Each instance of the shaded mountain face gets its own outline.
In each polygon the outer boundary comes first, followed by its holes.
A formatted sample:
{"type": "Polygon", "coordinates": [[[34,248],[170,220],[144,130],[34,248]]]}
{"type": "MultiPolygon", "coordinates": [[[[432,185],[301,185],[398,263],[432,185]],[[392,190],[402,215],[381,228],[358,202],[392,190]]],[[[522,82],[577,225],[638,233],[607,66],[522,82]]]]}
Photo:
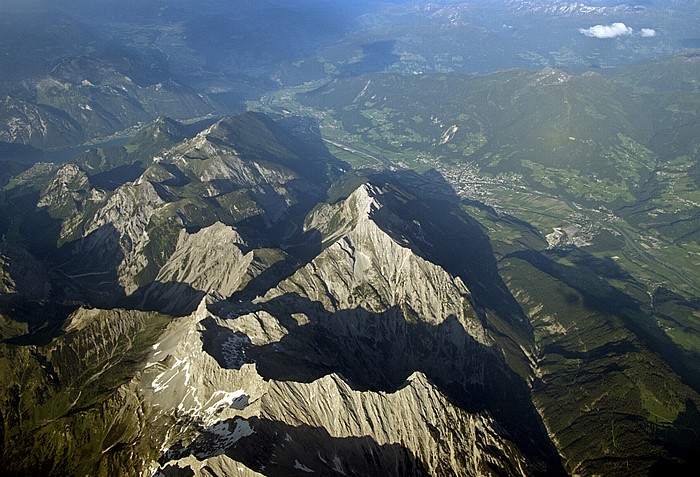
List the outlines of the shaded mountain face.
{"type": "Polygon", "coordinates": [[[66,164],[39,163],[9,177],[1,193],[3,240],[0,250],[0,328],[2,451],[10,476],[38,470],[45,475],[297,475],[313,472],[325,475],[552,475],[630,472],[652,474],[663,469],[687,470],[700,443],[693,436],[698,429],[699,373],[690,354],[671,343],[656,322],[697,312],[697,304],[660,289],[650,306],[640,282],[616,265],[575,250],[551,248],[534,226],[459,197],[439,173],[348,171],[348,165],[331,156],[309,120],[289,118],[278,123],[263,114],[250,113],[196,126],[162,118],[142,130],[125,146],[91,150],[66,164]],[[491,237],[494,223],[503,233],[491,237]]]}

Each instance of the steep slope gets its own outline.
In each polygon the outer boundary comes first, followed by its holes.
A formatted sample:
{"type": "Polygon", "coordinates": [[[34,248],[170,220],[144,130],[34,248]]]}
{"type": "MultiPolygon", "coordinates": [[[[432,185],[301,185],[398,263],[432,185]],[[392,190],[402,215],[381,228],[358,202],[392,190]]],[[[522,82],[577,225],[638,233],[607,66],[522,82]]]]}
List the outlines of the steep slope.
{"type": "Polygon", "coordinates": [[[149,240],[146,229],[153,215],[166,204],[161,198],[151,183],[145,181],[125,185],[119,188],[84,226],[84,239],[74,250],[72,254],[90,256],[108,266],[114,266],[114,257],[121,257],[116,270],[120,284],[128,295],[137,288],[134,278],[148,263],[143,253],[149,240]]]}
{"type": "Polygon", "coordinates": [[[529,256],[523,253],[508,258],[501,264],[509,286],[527,313],[535,332],[536,379],[532,387],[533,400],[544,420],[569,472],[573,474],[626,473],[632,469],[641,474],[654,475],[670,468],[685,474],[693,465],[692,449],[696,449],[700,442],[691,430],[697,426],[698,373],[681,364],[684,359],[694,360],[689,356],[683,357],[656,326],[654,314],[626,295],[605,284],[604,280],[582,266],[579,270],[549,261],[545,256],[529,256]],[[679,439],[686,431],[688,436],[679,439]]]}
{"type": "MultiPolygon", "coordinates": [[[[401,220],[391,212],[382,206],[380,198],[384,191],[368,184],[360,186],[345,202],[338,206],[341,210],[325,218],[338,221],[335,214],[351,219],[350,230],[343,234],[343,228],[339,228],[339,237],[310,263],[265,295],[264,299],[268,301],[285,294],[294,294],[322,304],[327,311],[361,308],[372,313],[381,313],[393,307],[401,307],[408,318],[438,325],[449,317],[455,318],[477,342],[488,346],[489,341],[470,301],[470,292],[459,278],[453,278],[446,271],[414,254],[408,246],[398,243],[371,218],[380,214],[383,225],[390,227],[401,220]]],[[[308,226],[327,229],[330,224],[322,223],[318,213],[311,216],[308,226]]]]}
{"type": "Polygon", "coordinates": [[[700,443],[694,435],[700,422],[696,413],[699,385],[696,351],[689,345],[695,333],[693,325],[698,309],[696,301],[687,300],[660,287],[651,290],[613,260],[579,247],[548,247],[531,239],[534,230],[487,207],[472,205],[468,210],[478,216],[491,236],[494,251],[499,258],[498,267],[510,293],[516,299],[534,332],[525,345],[530,357],[532,399],[543,419],[569,474],[599,474],[636,473],[644,475],[661,475],[671,469],[679,473],[688,473],[696,465],[693,455],[700,443]],[[665,321],[684,330],[680,336],[665,321]]]}
{"type": "Polygon", "coordinates": [[[120,310],[78,309],[67,318],[61,336],[44,345],[1,343],[0,350],[3,377],[0,395],[3,403],[0,418],[2,433],[2,454],[5,461],[4,472],[8,475],[25,475],[29,471],[49,475],[104,475],[133,471],[133,463],[128,463],[135,452],[123,446],[142,434],[145,423],[139,418],[142,412],[135,388],[129,382],[152,342],[165,326],[167,319],[159,314],[120,310]]]}
{"type": "Polygon", "coordinates": [[[372,392],[397,392],[412,373],[419,371],[455,404],[471,412],[489,413],[524,455],[528,472],[557,471],[557,462],[539,419],[530,406],[524,381],[511,370],[481,322],[472,297],[463,281],[415,253],[423,244],[398,237],[398,232],[408,225],[387,206],[385,196],[403,194],[394,189],[364,184],[341,203],[320,207],[306,221],[331,234],[326,248],[309,263],[250,305],[261,316],[273,315],[289,332],[277,343],[253,348],[245,354],[253,359],[262,375],[273,380],[289,379],[310,383],[330,373],[339,373],[356,389],[372,392]],[[527,427],[533,439],[526,442],[518,437],[523,430],[527,427]],[[506,387],[511,395],[508,403],[502,401],[506,387]]]}
{"type": "MultiPolygon", "coordinates": [[[[120,449],[131,448],[131,475],[146,470],[164,475],[193,472],[197,475],[228,475],[234,470],[245,475],[285,475],[312,471],[323,474],[370,475],[442,475],[454,472],[467,475],[524,475],[557,473],[561,470],[541,423],[528,402],[524,382],[510,370],[470,300],[474,300],[463,280],[415,253],[427,245],[399,232],[409,226],[392,209],[390,196],[407,197],[406,193],[384,185],[365,184],[339,203],[322,205],[307,217],[306,224],[324,237],[325,248],[310,262],[256,300],[214,305],[219,299],[212,296],[202,299],[193,314],[171,321],[160,337],[146,340],[153,345],[139,363],[142,372],[120,391],[131,404],[122,403],[120,449]],[[126,411],[139,402],[138,418],[126,411]]],[[[159,272],[160,279],[189,284],[202,292],[230,293],[246,285],[256,254],[246,250],[245,240],[232,227],[216,224],[192,233],[181,230],[175,250],[159,272]]],[[[109,328],[110,319],[96,312],[80,311],[63,326],[66,336],[79,336],[101,323],[109,328]]],[[[86,455],[80,461],[97,469],[125,469],[122,450],[100,456],[86,455]]],[[[44,456],[42,462],[55,462],[53,473],[70,468],[62,458],[44,456]]],[[[94,328],[120,341],[136,332],[125,329],[118,333],[94,328]]],[[[72,361],[50,353],[57,365],[72,361]]],[[[181,300],[171,291],[160,299],[181,300]]],[[[102,346],[91,361],[99,363],[102,346]]]]}
{"type": "MultiPolygon", "coordinates": [[[[165,475],[178,467],[191,470],[200,476],[211,461],[233,468],[239,463],[266,475],[288,475],[302,471],[329,474],[339,472],[348,475],[440,475],[452,472],[474,475],[504,474],[511,475],[529,474],[532,466],[486,412],[466,412],[455,405],[421,372],[408,375],[401,386],[392,391],[354,389],[345,379],[334,373],[306,382],[262,378],[254,346],[282,346],[289,330],[270,314],[262,310],[225,320],[211,317],[202,306],[197,313],[174,324],[155,347],[150,365],[143,377],[143,393],[165,427],[154,435],[168,436],[165,445],[170,447],[159,460],[165,475]]],[[[281,363],[290,359],[284,353],[270,358],[281,363]]],[[[356,335],[350,339],[363,339],[356,335]]]]}
{"type": "Polygon", "coordinates": [[[182,310],[194,309],[205,295],[211,294],[221,297],[229,297],[242,288],[251,280],[274,264],[288,258],[280,249],[252,249],[234,228],[217,223],[191,234],[184,230],[180,230],[174,252],[160,269],[152,284],[148,285],[143,293],[142,306],[179,314],[182,310]]]}

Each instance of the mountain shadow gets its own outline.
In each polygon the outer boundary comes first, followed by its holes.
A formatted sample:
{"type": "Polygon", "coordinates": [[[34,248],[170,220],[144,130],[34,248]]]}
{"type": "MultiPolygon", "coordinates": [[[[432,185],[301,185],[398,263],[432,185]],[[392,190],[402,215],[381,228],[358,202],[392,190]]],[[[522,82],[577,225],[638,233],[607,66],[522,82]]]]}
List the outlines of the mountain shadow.
{"type": "Polygon", "coordinates": [[[460,198],[439,172],[433,170],[420,175],[410,171],[401,171],[393,173],[383,173],[371,177],[371,181],[393,186],[411,192],[404,196],[397,194],[384,194],[381,199],[389,210],[401,218],[406,226],[400,229],[385,219],[386,210],[382,208],[375,212],[372,217],[380,228],[400,243],[407,241],[414,253],[431,262],[440,266],[452,275],[461,278],[472,294],[473,304],[482,317],[487,310],[529,333],[529,328],[525,315],[499,274],[498,265],[490,239],[483,227],[460,207],[460,198]]]}
{"type": "MultiPolygon", "coordinates": [[[[697,352],[683,349],[674,343],[655,322],[654,311],[643,305],[637,300],[609,284],[604,278],[628,279],[629,275],[611,260],[601,260],[579,249],[572,249],[568,253],[563,251],[552,252],[522,251],[508,255],[526,261],[536,268],[560,281],[580,293],[587,308],[619,317],[624,323],[626,328],[631,332],[650,350],[660,355],[688,386],[700,393],[700,369],[696,365],[699,356],[697,352]],[[577,266],[566,266],[552,259],[549,254],[564,255],[577,266]]],[[[681,301],[678,306],[684,306],[681,301]]]]}
{"type": "Polygon", "coordinates": [[[33,255],[39,259],[49,257],[56,249],[56,244],[60,236],[61,226],[61,221],[51,216],[46,208],[36,208],[39,201],[39,191],[33,191],[27,194],[20,194],[8,197],[8,207],[7,226],[15,223],[22,241],[22,245],[33,255]]]}
{"type": "Polygon", "coordinates": [[[102,226],[86,236],[72,242],[67,243],[60,247],[51,258],[55,278],[54,282],[56,291],[55,300],[79,301],[98,307],[110,308],[123,305],[126,297],[124,289],[119,283],[118,268],[125,256],[119,245],[120,235],[117,229],[110,223],[102,226]]]}
{"type": "Polygon", "coordinates": [[[200,330],[203,350],[208,354],[213,357],[222,368],[239,370],[245,364],[254,362],[245,352],[252,346],[250,338],[245,334],[238,332],[234,332],[227,328],[219,325],[210,316],[199,323],[205,328],[200,330]]]}
{"type": "Polygon", "coordinates": [[[185,316],[194,312],[207,292],[196,289],[187,283],[181,282],[165,282],[153,281],[135,291],[127,300],[133,308],[145,311],[156,311],[174,316],[185,316]]]}
{"type": "Polygon", "coordinates": [[[382,475],[387,476],[426,477],[430,475],[422,462],[407,448],[399,444],[379,444],[370,436],[340,438],[330,435],[327,429],[305,425],[295,426],[278,421],[254,417],[247,420],[238,418],[221,421],[208,428],[201,430],[199,436],[188,446],[177,445],[167,450],[158,462],[165,468],[159,472],[164,476],[184,476],[189,471],[167,462],[190,456],[202,459],[224,454],[252,469],[273,477],[286,477],[292,475],[305,475],[312,472],[320,475],[373,476],[382,475]]]}
{"type": "Polygon", "coordinates": [[[669,443],[668,447],[672,454],[672,458],[656,463],[651,469],[650,475],[658,476],[669,475],[669,472],[675,475],[692,475],[700,464],[700,437],[696,430],[700,428],[700,413],[695,403],[691,400],[687,400],[685,404],[685,410],[679,414],[673,424],[658,432],[658,438],[669,443]]]}
{"type": "Polygon", "coordinates": [[[77,305],[65,305],[49,301],[29,300],[24,299],[20,296],[16,296],[9,294],[0,294],[0,314],[11,318],[12,322],[25,323],[27,327],[27,333],[13,332],[6,326],[0,333],[0,342],[22,346],[27,345],[44,346],[62,334],[62,327],[66,319],[77,309],[77,305]]]}
{"type": "Polygon", "coordinates": [[[394,392],[404,385],[407,377],[416,371],[422,372],[456,405],[470,412],[488,411],[505,429],[508,436],[533,463],[535,473],[561,473],[561,463],[531,402],[528,386],[510,367],[497,347],[483,345],[470,336],[453,315],[438,324],[419,322],[406,315],[400,307],[393,307],[381,313],[373,313],[361,308],[328,312],[321,304],[295,294],[286,294],[261,304],[248,304],[248,311],[264,310],[277,318],[290,331],[280,341],[268,345],[243,347],[244,358],[256,363],[257,370],[264,378],[282,381],[311,382],[331,373],[342,375],[355,390],[394,392]],[[300,326],[298,320],[303,314],[309,322],[300,326]]]}
{"type": "Polygon", "coordinates": [[[384,40],[361,46],[362,52],[358,61],[348,63],[340,68],[340,77],[360,76],[364,74],[380,72],[384,71],[402,58],[394,52],[396,42],[393,40],[384,40]]]}
{"type": "Polygon", "coordinates": [[[113,191],[128,182],[134,181],[144,173],[145,169],[141,162],[136,162],[131,164],[121,165],[104,172],[98,173],[90,177],[90,185],[96,188],[109,191],[113,191]]]}

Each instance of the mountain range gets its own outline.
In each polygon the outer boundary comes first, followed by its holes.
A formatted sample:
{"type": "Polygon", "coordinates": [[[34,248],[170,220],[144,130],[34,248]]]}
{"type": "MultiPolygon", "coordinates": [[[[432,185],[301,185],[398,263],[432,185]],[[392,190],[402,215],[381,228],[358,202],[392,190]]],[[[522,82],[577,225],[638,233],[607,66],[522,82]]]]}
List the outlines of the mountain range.
{"type": "Polygon", "coordinates": [[[303,118],[276,121],[255,112],[194,128],[163,118],[146,127],[125,147],[90,151],[65,165],[37,163],[5,182],[2,200],[5,217],[2,257],[3,455],[10,474],[38,471],[45,474],[282,475],[308,473],[359,475],[410,475],[479,474],[546,475],[572,473],[653,472],[692,465],[698,401],[698,373],[654,324],[657,314],[696,313],[697,305],[659,288],[652,308],[640,293],[626,293],[608,284],[611,280],[635,280],[613,263],[594,259],[583,251],[547,249],[547,241],[534,227],[482,207],[478,221],[444,178],[435,173],[354,171],[331,155],[303,118]],[[483,214],[521,238],[508,249],[488,236],[483,214]]]}
{"type": "Polygon", "coordinates": [[[338,0],[223,2],[219,0],[0,2],[0,448],[4,475],[191,476],[695,475],[700,445],[700,122],[698,0],[632,2],[533,0],[345,2],[338,0]]]}

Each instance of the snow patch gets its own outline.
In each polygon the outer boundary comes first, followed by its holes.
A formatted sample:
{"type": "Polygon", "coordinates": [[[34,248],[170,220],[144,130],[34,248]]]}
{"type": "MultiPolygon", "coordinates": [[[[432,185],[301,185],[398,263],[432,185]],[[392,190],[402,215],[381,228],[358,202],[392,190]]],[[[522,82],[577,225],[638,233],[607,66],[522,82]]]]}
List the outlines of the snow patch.
{"type": "Polygon", "coordinates": [[[440,141],[440,145],[442,145],[446,143],[451,140],[459,129],[458,125],[453,125],[447,130],[443,133],[440,141]]]}
{"type": "Polygon", "coordinates": [[[360,92],[355,98],[352,103],[356,102],[365,95],[371,83],[371,80],[368,80],[364,87],[360,92]]]}
{"type": "Polygon", "coordinates": [[[183,368],[186,373],[186,379],[185,384],[187,384],[189,380],[190,376],[189,369],[189,361],[185,360],[180,360],[178,358],[171,368],[159,374],[152,382],[153,389],[155,393],[162,391],[167,388],[169,384],[180,372],[175,370],[184,364],[183,368]],[[163,380],[167,374],[172,373],[168,379],[164,381],[163,380]]]}
{"type": "Polygon", "coordinates": [[[251,435],[255,432],[247,420],[240,418],[236,418],[233,423],[236,426],[231,430],[232,423],[228,421],[218,421],[204,431],[215,436],[216,436],[216,448],[221,451],[229,448],[238,441],[243,438],[251,435]]]}
{"type": "Polygon", "coordinates": [[[294,468],[302,471],[308,473],[314,473],[315,471],[309,468],[302,464],[297,460],[295,460],[294,468]]]}
{"type": "Polygon", "coordinates": [[[227,407],[239,410],[245,409],[249,403],[249,396],[241,389],[233,392],[217,391],[216,390],[205,404],[207,406],[203,413],[207,417],[211,418],[217,411],[227,407]],[[209,403],[218,398],[219,399],[210,404],[209,403]]]}

